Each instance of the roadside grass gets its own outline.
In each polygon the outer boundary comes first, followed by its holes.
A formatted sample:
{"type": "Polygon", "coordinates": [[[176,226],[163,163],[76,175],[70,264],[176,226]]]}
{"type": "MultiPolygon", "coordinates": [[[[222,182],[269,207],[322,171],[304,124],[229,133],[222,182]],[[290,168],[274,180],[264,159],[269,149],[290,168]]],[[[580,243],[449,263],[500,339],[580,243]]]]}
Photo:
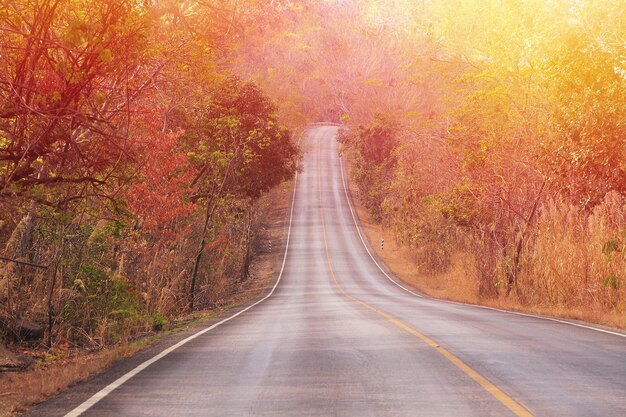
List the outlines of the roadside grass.
{"type": "Polygon", "coordinates": [[[43,351],[25,351],[21,352],[36,358],[34,365],[26,370],[0,373],[0,417],[12,417],[27,410],[32,406],[78,383],[86,381],[102,373],[119,360],[130,357],[142,350],[173,334],[188,330],[232,309],[247,303],[263,294],[272,283],[279,263],[280,253],[285,235],[285,223],[290,202],[293,182],[289,181],[271,191],[266,198],[265,215],[257,240],[256,254],[250,266],[250,275],[245,281],[237,283],[231,295],[213,310],[196,312],[175,320],[164,326],[164,330],[146,335],[133,341],[94,352],[71,349],[62,346],[43,351]],[[265,244],[272,241],[272,250],[265,244]]]}
{"type": "MultiPolygon", "coordinates": [[[[478,283],[473,277],[473,258],[466,253],[453,253],[451,268],[446,273],[431,274],[423,273],[408,247],[398,243],[394,238],[392,231],[373,221],[365,208],[359,200],[356,185],[349,178],[349,166],[345,166],[349,190],[356,213],[363,231],[370,245],[378,256],[398,278],[425,295],[442,299],[499,308],[507,310],[582,321],[626,330],[626,313],[618,309],[608,312],[591,301],[581,302],[576,305],[565,306],[546,302],[539,298],[523,302],[514,293],[508,297],[502,296],[492,299],[479,298],[478,283]],[[384,250],[380,246],[381,239],[384,239],[384,250]]],[[[587,243],[582,242],[571,248],[565,248],[561,251],[570,251],[570,258],[583,257],[581,247],[587,243]]]]}

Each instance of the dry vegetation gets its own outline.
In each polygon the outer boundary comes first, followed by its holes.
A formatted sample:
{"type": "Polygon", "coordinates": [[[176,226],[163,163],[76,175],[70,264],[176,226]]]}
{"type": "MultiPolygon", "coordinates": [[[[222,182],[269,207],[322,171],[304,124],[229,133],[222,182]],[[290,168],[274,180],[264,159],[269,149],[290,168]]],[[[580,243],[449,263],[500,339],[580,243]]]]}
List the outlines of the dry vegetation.
{"type": "Polygon", "coordinates": [[[82,352],[68,350],[61,347],[42,352],[22,352],[26,354],[40,356],[34,366],[27,370],[19,372],[10,372],[3,374],[0,378],[0,389],[2,397],[0,403],[0,416],[9,417],[26,410],[30,406],[43,400],[65,389],[75,383],[87,380],[91,377],[98,374],[120,359],[130,356],[149,344],[155,338],[148,338],[89,354],[82,352]]]}
{"type": "Polygon", "coordinates": [[[157,341],[164,339],[170,334],[193,328],[236,307],[254,300],[267,290],[276,277],[277,266],[280,265],[281,251],[285,236],[285,227],[292,189],[292,182],[287,182],[274,189],[260,200],[259,208],[264,214],[254,241],[255,255],[251,262],[249,278],[230,288],[220,303],[210,311],[196,312],[166,324],[162,332],[151,332],[132,341],[123,343],[97,351],[73,348],[66,343],[50,349],[20,349],[19,354],[33,362],[26,370],[0,373],[0,417],[12,416],[76,383],[87,380],[102,372],[118,360],[129,357],[157,341]],[[272,241],[273,250],[269,251],[267,242],[272,241]]]}
{"type": "MultiPolygon", "coordinates": [[[[358,28],[351,35],[367,46],[352,52],[348,47],[342,49],[350,58],[330,60],[346,79],[334,98],[342,107],[341,119],[347,125],[340,137],[347,158],[352,162],[352,180],[365,212],[387,235],[386,243],[399,242],[407,265],[398,265],[396,270],[427,292],[444,297],[579,318],[624,328],[626,320],[626,164],[626,135],[626,71],[623,60],[626,29],[626,3],[614,0],[580,1],[509,0],[414,2],[399,2],[378,11],[376,2],[363,1],[363,13],[347,6],[342,10],[358,28]]],[[[334,55],[320,48],[322,57],[334,55]]]]}
{"type": "MultiPolygon", "coordinates": [[[[621,199],[605,204],[590,216],[585,216],[571,206],[564,214],[552,203],[542,216],[534,242],[535,247],[526,272],[520,278],[517,291],[510,297],[485,298],[480,296],[475,253],[464,251],[462,247],[452,254],[451,264],[446,272],[428,273],[415,250],[397,240],[392,230],[373,220],[358,197],[358,192],[354,182],[350,180],[350,190],[359,220],[371,247],[395,275],[422,293],[438,298],[557,317],[580,320],[618,328],[626,329],[625,296],[608,290],[606,280],[618,271],[625,268],[623,258],[612,256],[613,246],[606,247],[606,237],[624,225],[626,209],[621,199]],[[385,239],[384,250],[380,248],[380,239],[385,239]]],[[[489,256],[488,252],[483,251],[477,256],[489,256]]]]}
{"type": "Polygon", "coordinates": [[[278,117],[278,108],[256,82],[236,75],[231,52],[242,39],[250,22],[260,31],[271,26],[273,6],[249,1],[233,14],[226,5],[216,9],[213,4],[165,0],[147,2],[138,0],[1,0],[0,5],[0,331],[0,369],[21,366],[8,350],[37,349],[101,350],[124,344],[193,311],[213,309],[230,302],[237,291],[251,291],[251,259],[264,250],[258,243],[268,191],[294,176],[299,154],[290,129],[278,117]]]}

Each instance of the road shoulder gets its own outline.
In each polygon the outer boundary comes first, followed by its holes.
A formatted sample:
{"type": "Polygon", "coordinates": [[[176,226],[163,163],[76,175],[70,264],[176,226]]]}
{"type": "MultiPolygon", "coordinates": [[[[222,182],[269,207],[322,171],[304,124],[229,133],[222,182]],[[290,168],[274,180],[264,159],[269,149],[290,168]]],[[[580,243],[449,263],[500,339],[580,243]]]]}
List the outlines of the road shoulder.
{"type": "MultiPolygon", "coordinates": [[[[491,300],[480,299],[469,283],[464,283],[452,277],[450,273],[435,275],[428,275],[419,272],[419,267],[412,257],[409,249],[395,240],[392,232],[373,220],[359,199],[356,185],[351,179],[350,164],[347,159],[343,157],[343,166],[348,194],[354,209],[356,219],[372,255],[376,258],[381,267],[401,282],[422,295],[436,299],[476,306],[480,308],[489,308],[510,313],[530,315],[545,319],[568,322],[577,326],[593,328],[618,334],[626,334],[626,321],[624,317],[599,315],[593,311],[564,309],[558,307],[523,305],[510,298],[503,298],[491,300]],[[384,245],[380,244],[384,239],[384,245]]],[[[453,275],[460,271],[453,271],[453,275]]]]}

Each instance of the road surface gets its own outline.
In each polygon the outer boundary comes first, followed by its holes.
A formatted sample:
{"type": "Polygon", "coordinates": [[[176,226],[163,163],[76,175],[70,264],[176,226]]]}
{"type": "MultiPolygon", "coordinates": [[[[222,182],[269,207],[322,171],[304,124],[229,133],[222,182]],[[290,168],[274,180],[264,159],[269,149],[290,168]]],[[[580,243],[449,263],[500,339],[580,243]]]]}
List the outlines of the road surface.
{"type": "Polygon", "coordinates": [[[36,408],[31,415],[106,416],[358,416],[455,416],[626,417],[626,338],[621,332],[581,327],[566,323],[425,298],[401,288],[374,261],[361,241],[345,191],[336,139],[336,127],[322,126],[311,129],[303,141],[306,152],[294,195],[289,241],[282,274],[273,294],[250,309],[191,340],[96,395],[77,395],[61,408],[36,408]]]}

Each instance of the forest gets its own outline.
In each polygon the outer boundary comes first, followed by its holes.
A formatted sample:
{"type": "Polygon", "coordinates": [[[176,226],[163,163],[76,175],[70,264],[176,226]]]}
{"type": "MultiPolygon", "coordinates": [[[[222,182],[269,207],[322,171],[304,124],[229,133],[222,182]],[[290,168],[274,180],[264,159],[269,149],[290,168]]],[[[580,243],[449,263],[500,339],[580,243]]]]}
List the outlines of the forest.
{"type": "Polygon", "coordinates": [[[33,340],[52,346],[64,343],[98,349],[121,342],[183,314],[215,306],[240,281],[246,280],[259,213],[256,205],[262,195],[294,174],[299,153],[291,131],[278,120],[276,105],[257,84],[232,70],[231,48],[241,39],[248,20],[270,13],[262,9],[237,14],[213,4],[202,5],[176,1],[150,2],[127,0],[95,1],[87,0],[3,1],[0,16],[0,215],[3,246],[0,315],[4,340],[10,343],[33,340]]]}
{"type": "Polygon", "coordinates": [[[259,211],[256,203],[269,190],[295,175],[300,155],[296,139],[309,122],[320,121],[343,123],[339,140],[349,160],[357,196],[372,217],[409,249],[420,273],[466,289],[474,300],[513,299],[521,305],[592,311],[608,324],[626,326],[626,3],[620,0],[390,0],[104,0],[0,0],[0,251],[0,320],[4,341],[17,342],[39,325],[47,345],[66,343],[100,348],[130,338],[134,333],[195,310],[209,308],[246,277],[259,211]]]}

